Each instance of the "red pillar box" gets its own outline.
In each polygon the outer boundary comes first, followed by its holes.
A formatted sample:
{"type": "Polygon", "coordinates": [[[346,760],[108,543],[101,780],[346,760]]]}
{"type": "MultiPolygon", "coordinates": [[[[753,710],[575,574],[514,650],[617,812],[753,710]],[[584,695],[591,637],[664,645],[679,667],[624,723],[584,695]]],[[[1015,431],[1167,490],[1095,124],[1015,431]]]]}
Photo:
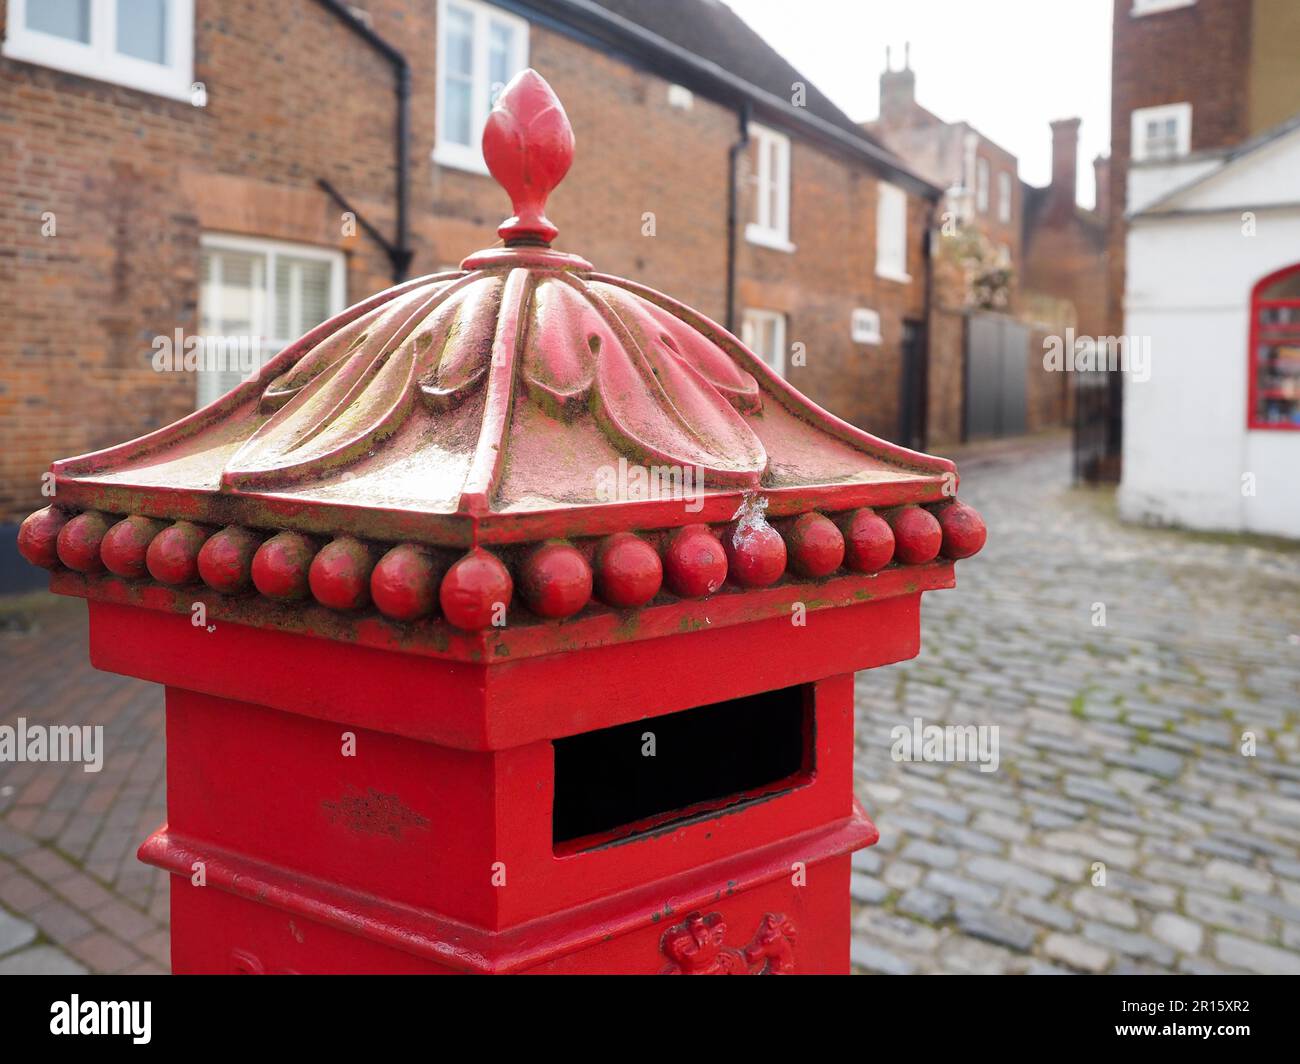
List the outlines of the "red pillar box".
{"type": "Polygon", "coordinates": [[[141,846],[141,859],[172,872],[173,968],[178,972],[515,972],[734,973],[847,972],[850,853],[878,836],[853,797],[853,673],[917,654],[921,592],[953,585],[952,560],[977,551],[985,533],[976,513],[953,499],[953,465],[868,436],[810,403],[720,326],[672,299],[549,248],[556,231],[541,209],[572,160],[573,133],[549,86],[531,70],[512,81],[487,123],[485,157],[516,209],[500,230],[505,245],[470,256],[460,269],[395,286],[319,326],[214,405],[138,441],[55,464],[57,503],[26,521],[19,541],[27,558],[52,570],[52,589],[88,599],[93,664],[166,685],[169,821],[141,846]]]}

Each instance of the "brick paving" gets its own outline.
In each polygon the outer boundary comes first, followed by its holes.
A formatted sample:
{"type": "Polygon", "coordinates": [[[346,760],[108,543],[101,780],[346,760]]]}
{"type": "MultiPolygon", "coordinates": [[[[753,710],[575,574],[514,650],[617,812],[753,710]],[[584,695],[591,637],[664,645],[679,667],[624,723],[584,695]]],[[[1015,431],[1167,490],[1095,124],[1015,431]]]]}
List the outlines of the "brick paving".
{"type": "Polygon", "coordinates": [[[1115,520],[1112,493],[1070,489],[1068,452],[1059,438],[974,449],[963,457],[962,496],[983,512],[992,534],[983,554],[958,566],[958,589],[924,596],[922,654],[916,659],[858,677],[858,791],[882,832],[881,844],[856,856],[854,966],[869,972],[1300,972],[1300,550],[1283,545],[1123,526],[1115,520]],[[980,772],[978,764],[894,761],[892,727],[919,718],[927,725],[998,726],[1000,763],[996,772],[980,772]],[[1256,736],[1253,757],[1241,750],[1246,732],[1256,736]]]}
{"type": "Polygon", "coordinates": [[[21,716],[31,724],[104,726],[104,755],[100,772],[86,772],[80,764],[0,763],[0,973],[166,972],[170,965],[167,941],[168,887],[166,875],[135,860],[135,848],[165,817],[162,689],[155,686],[94,670],[89,664],[84,603],[37,594],[2,603],[0,615],[0,723],[14,725],[21,716]]]}
{"type": "MultiPolygon", "coordinates": [[[[859,794],[882,830],[882,843],[856,857],[854,967],[871,972],[1300,972],[1300,551],[1265,544],[1124,527],[1114,520],[1112,495],[1069,489],[1065,441],[1049,438],[975,449],[963,456],[963,496],[982,510],[993,533],[984,554],[959,566],[959,589],[925,596],[921,657],[859,678],[859,794]],[[982,773],[975,764],[903,763],[891,759],[891,728],[919,717],[926,724],[997,725],[999,770],[982,773]],[[1241,754],[1241,735],[1256,735],[1255,756],[1241,754]],[[1095,603],[1105,604],[1105,627],[1094,625],[1095,603]],[[1105,886],[1093,886],[1097,863],[1105,865],[1105,886]]],[[[134,848],[164,817],[162,692],[152,685],[97,672],[88,665],[83,604],[39,596],[0,604],[0,723],[103,724],[107,751],[101,773],[86,773],[77,765],[0,764],[0,972],[159,972],[167,969],[167,877],[135,861],[134,848]]]]}

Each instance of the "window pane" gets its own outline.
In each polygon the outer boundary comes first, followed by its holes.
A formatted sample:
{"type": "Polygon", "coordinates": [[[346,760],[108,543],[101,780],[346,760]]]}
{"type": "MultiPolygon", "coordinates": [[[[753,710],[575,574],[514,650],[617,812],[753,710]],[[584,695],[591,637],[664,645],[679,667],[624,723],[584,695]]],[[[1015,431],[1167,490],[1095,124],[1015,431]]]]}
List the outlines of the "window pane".
{"type": "Polygon", "coordinates": [[[168,62],[167,36],[167,0],[117,0],[116,48],[119,53],[163,65],[168,62]]]}
{"type": "Polygon", "coordinates": [[[770,157],[768,174],[769,178],[768,190],[767,223],[772,229],[779,229],[781,224],[780,209],[780,180],[781,176],[780,159],[780,146],[774,139],[769,146],[770,157]]]}
{"type": "Polygon", "coordinates": [[[206,249],[201,253],[200,284],[200,332],[206,341],[202,349],[204,357],[196,384],[198,404],[204,405],[220,397],[238,385],[252,367],[251,362],[264,360],[265,354],[259,345],[265,296],[265,256],[259,253],[206,249]]]}
{"type": "Polygon", "coordinates": [[[28,28],[81,43],[90,43],[90,0],[30,0],[26,7],[26,21],[28,28]]]}
{"type": "Polygon", "coordinates": [[[448,74],[472,78],[473,68],[473,14],[463,9],[450,6],[447,10],[447,22],[445,42],[445,61],[448,74]]]}
{"type": "Polygon", "coordinates": [[[515,72],[513,68],[513,49],[515,33],[512,27],[494,21],[491,25],[489,43],[489,79],[490,103],[494,103],[497,94],[515,72]]]}
{"type": "Polygon", "coordinates": [[[203,298],[212,297],[216,304],[214,308],[203,307],[201,317],[209,324],[204,331],[226,336],[253,336],[257,331],[264,294],[265,276],[265,260],[262,254],[227,251],[212,251],[207,254],[219,259],[220,281],[219,286],[205,285],[203,298]]]}
{"type": "Polygon", "coordinates": [[[894,185],[880,185],[877,222],[877,270],[889,276],[900,277],[905,275],[907,266],[906,249],[907,204],[905,194],[894,185]]]}
{"type": "MultiPolygon", "coordinates": [[[[1300,299],[1300,268],[1285,275],[1260,291],[1260,299],[1300,299]]],[[[1291,320],[1289,316],[1284,320],[1291,320]]],[[[1281,308],[1288,310],[1292,308],[1281,308]]]]}
{"type": "Polygon", "coordinates": [[[472,12],[456,6],[447,6],[444,33],[445,58],[441,81],[443,118],[441,136],[449,142],[469,146],[473,143],[474,49],[474,17],[472,12]]]}
{"type": "Polygon", "coordinates": [[[444,84],[444,133],[445,139],[457,144],[468,145],[472,144],[472,83],[458,79],[448,79],[444,84]]]}
{"type": "Polygon", "coordinates": [[[327,318],[330,310],[330,269],[327,262],[287,255],[278,255],[276,261],[276,317],[275,334],[277,341],[291,342],[327,318]]]}

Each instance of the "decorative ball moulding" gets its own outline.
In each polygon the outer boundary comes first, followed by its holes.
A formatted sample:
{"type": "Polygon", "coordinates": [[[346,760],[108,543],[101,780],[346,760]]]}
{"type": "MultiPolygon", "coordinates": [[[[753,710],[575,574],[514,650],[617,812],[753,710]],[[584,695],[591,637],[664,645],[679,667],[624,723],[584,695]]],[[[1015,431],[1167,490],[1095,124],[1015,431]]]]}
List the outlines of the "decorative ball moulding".
{"type": "Polygon", "coordinates": [[[839,574],[875,574],[891,565],[918,565],[970,556],[982,547],[986,531],[977,513],[963,503],[954,501],[927,508],[905,506],[881,515],[865,508],[834,515],[812,512],[746,533],[735,524],[718,527],[696,524],[657,533],[618,532],[586,541],[551,540],[495,553],[479,546],[455,557],[445,549],[417,543],[384,544],[342,535],[328,541],[295,531],[256,530],[234,525],[216,529],[184,520],[171,523],[136,515],[118,518],[94,510],[71,515],[53,505],[31,515],[20,528],[19,549],[32,564],[92,576],[104,573],[127,581],[150,581],[176,589],[205,587],[224,596],[257,595],[282,603],[311,600],[334,611],[351,612],[372,608],[392,621],[407,622],[440,615],[460,630],[475,631],[503,622],[517,594],[534,618],[562,621],[594,604],[617,610],[636,609],[657,600],[704,599],[729,585],[735,590],[817,580],[839,574]]]}
{"type": "MultiPolygon", "coordinates": [[[[666,296],[550,247],[559,232],[545,213],[547,199],[572,164],[575,138],[563,108],[543,78],[529,69],[507,85],[485,125],[483,157],[515,209],[498,230],[502,244],[467,257],[459,269],[399,284],[343,311],[283,350],[254,378],[180,422],[116,447],[54,463],[55,501],[22,524],[18,547],[30,562],[51,569],[54,591],[184,613],[201,596],[217,615],[252,625],[318,630],[321,615],[383,621],[387,640],[425,641],[429,653],[474,657],[516,624],[533,630],[533,654],[573,646],[576,625],[588,644],[648,637],[684,625],[741,623],[804,601],[810,611],[952,585],[952,562],[980,550],[986,533],[978,513],[953,497],[958,481],[953,463],[888,443],[832,416],[798,393],[719,324],[666,296]],[[658,618],[653,624],[628,623],[631,612],[658,618]]],[[[361,619],[346,634],[375,638],[361,619]]]]}

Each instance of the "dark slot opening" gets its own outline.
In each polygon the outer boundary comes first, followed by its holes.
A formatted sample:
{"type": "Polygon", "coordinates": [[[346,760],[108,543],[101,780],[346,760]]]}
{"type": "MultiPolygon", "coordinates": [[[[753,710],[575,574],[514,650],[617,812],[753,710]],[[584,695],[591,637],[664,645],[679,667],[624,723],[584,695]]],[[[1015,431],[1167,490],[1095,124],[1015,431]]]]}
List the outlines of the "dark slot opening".
{"type": "Polygon", "coordinates": [[[798,785],[812,770],[811,688],[793,687],[700,707],[556,740],[553,836],[556,845],[581,839],[594,845],[637,834],[798,785]],[[653,733],[655,756],[644,756],[645,733],[653,733]]]}

